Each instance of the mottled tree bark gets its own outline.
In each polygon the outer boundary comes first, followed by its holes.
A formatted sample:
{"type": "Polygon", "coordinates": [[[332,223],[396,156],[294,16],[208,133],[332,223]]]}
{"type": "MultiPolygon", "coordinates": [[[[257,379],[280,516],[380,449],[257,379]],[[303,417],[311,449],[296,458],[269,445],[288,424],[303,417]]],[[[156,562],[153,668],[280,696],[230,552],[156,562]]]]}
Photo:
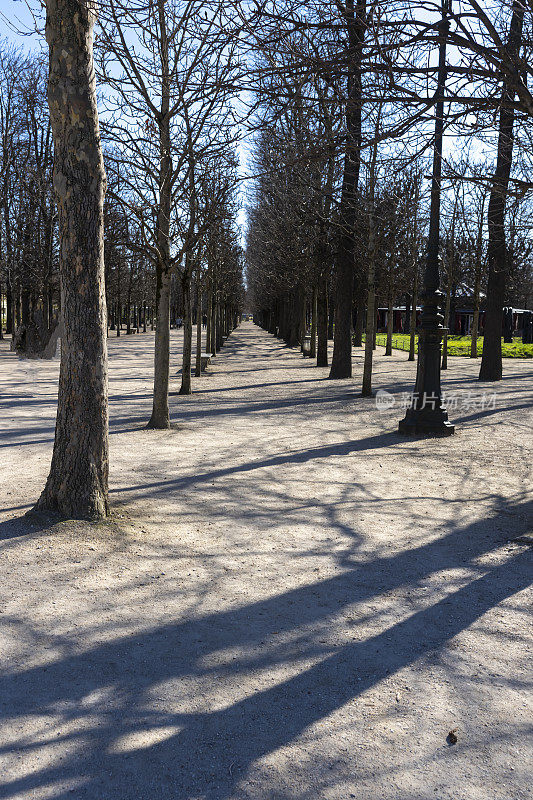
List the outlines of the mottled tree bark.
{"type": "Polygon", "coordinates": [[[108,403],[105,293],[104,288],[103,205],[105,190],[105,174],[99,133],[93,55],[94,5],[84,0],[47,0],[46,36],[49,47],[49,74],[48,97],[55,148],[54,185],[59,215],[61,300],[64,328],[62,344],[55,440],[50,475],[35,509],[56,511],[67,517],[97,519],[106,516],[108,509],[108,403]]]}

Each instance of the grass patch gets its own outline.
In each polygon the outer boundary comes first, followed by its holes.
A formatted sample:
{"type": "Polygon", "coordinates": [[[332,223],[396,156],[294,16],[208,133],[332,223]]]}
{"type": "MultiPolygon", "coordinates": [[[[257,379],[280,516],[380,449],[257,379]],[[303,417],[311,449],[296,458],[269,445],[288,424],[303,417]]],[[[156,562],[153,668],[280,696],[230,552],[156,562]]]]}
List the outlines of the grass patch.
{"type": "MultiPolygon", "coordinates": [[[[508,358],[533,358],[533,344],[523,344],[520,338],[515,338],[512,343],[504,343],[502,340],[502,356],[508,358]]],[[[467,336],[448,336],[448,355],[453,356],[470,356],[471,339],[467,336]]],[[[393,334],[392,343],[392,348],[409,352],[410,336],[407,334],[393,334]]],[[[376,340],[378,345],[385,347],[386,343],[386,334],[377,334],[376,340]]],[[[477,341],[477,351],[479,356],[482,356],[483,346],[483,338],[479,337],[477,341]]],[[[418,351],[418,335],[415,338],[415,350],[418,351]]]]}

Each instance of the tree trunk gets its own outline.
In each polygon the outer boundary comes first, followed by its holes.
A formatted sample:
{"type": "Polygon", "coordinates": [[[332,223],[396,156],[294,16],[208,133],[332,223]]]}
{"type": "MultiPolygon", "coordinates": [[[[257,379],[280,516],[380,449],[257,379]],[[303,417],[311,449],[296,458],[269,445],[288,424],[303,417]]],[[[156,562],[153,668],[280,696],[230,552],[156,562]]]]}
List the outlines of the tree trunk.
{"type": "Polygon", "coordinates": [[[341,229],[337,259],[337,273],[335,313],[334,347],[330,372],[330,378],[335,379],[351,378],[352,374],[352,343],[351,330],[354,269],[356,204],[356,194],[358,189],[361,157],[362,89],[361,69],[362,48],[366,27],[366,4],[349,1],[344,5],[348,43],[347,63],[348,77],[348,93],[345,116],[346,126],[346,150],[340,206],[340,225],[341,229]]]}
{"type": "Polygon", "coordinates": [[[54,186],[59,213],[61,302],[64,328],[62,344],[55,440],[50,473],[44,490],[36,506],[37,510],[52,510],[72,518],[97,519],[105,517],[108,511],[108,397],[105,294],[104,281],[104,229],[103,206],[106,183],[99,132],[93,54],[93,36],[94,14],[88,0],[47,0],[46,36],[49,47],[49,72],[48,97],[55,149],[54,186]]]}
{"type": "Polygon", "coordinates": [[[212,313],[212,299],[211,282],[209,278],[208,280],[207,305],[207,317],[206,340],[206,350],[209,354],[211,351],[211,335],[212,313]]]}
{"type": "MultiPolygon", "coordinates": [[[[479,379],[490,381],[502,380],[502,354],[501,345],[503,306],[505,301],[506,283],[508,264],[505,236],[505,209],[512,163],[514,136],[513,131],[515,111],[513,105],[515,91],[508,81],[504,81],[501,105],[496,169],[494,173],[488,208],[488,249],[487,253],[489,272],[484,330],[484,338],[482,358],[479,379]]],[[[513,12],[508,35],[507,52],[510,59],[519,70],[519,53],[521,44],[525,5],[521,0],[513,0],[513,12]]]]}
{"type": "Polygon", "coordinates": [[[411,316],[410,329],[410,340],[408,361],[415,361],[416,330],[417,326],[417,315],[418,293],[418,270],[415,265],[415,271],[413,285],[411,316]]]}
{"type": "Polygon", "coordinates": [[[364,362],[362,392],[362,396],[367,397],[372,395],[372,382],[373,348],[375,332],[375,315],[376,301],[375,291],[376,257],[375,225],[374,214],[374,186],[372,185],[371,190],[372,196],[369,211],[368,248],[368,289],[364,362]]]}
{"type": "Polygon", "coordinates": [[[324,270],[319,279],[317,305],[317,367],[328,367],[328,306],[327,275],[324,270]]]}
{"type": "Polygon", "coordinates": [[[216,333],[217,325],[217,291],[216,284],[213,284],[211,292],[211,335],[210,350],[211,354],[216,356],[217,350],[217,337],[216,333]]]}
{"type": "Polygon", "coordinates": [[[172,180],[172,167],[169,106],[170,108],[170,90],[168,52],[168,43],[164,5],[164,0],[158,0],[158,9],[161,46],[162,84],[161,113],[159,119],[159,142],[160,160],[159,181],[159,203],[157,215],[157,235],[158,257],[156,267],[156,304],[155,311],[156,319],[154,365],[154,387],[153,408],[148,428],[165,429],[170,427],[169,408],[168,404],[170,347],[170,290],[171,284],[170,261],[170,223],[172,180]]]}
{"type": "Polygon", "coordinates": [[[287,323],[287,336],[285,340],[289,347],[296,347],[300,340],[300,333],[301,315],[299,312],[299,305],[294,295],[294,291],[289,293],[287,323]]]}
{"type": "Polygon", "coordinates": [[[386,341],[385,356],[392,356],[392,343],[393,329],[394,319],[393,300],[392,287],[390,287],[389,292],[388,304],[387,321],[387,334],[386,341]]]}
{"type": "Polygon", "coordinates": [[[328,309],[328,318],[327,335],[328,341],[333,341],[334,337],[334,315],[332,299],[332,293],[328,288],[328,301],[327,305],[328,309]]]}
{"type": "Polygon", "coordinates": [[[216,347],[218,353],[223,345],[223,339],[222,316],[222,305],[219,301],[217,304],[216,329],[216,347]]]}
{"type": "Polygon", "coordinates": [[[354,327],[353,343],[355,347],[362,347],[363,324],[365,311],[364,294],[360,294],[357,299],[356,314],[356,319],[354,327]]]}
{"type": "Polygon", "coordinates": [[[477,345],[479,326],[480,295],[481,275],[482,263],[480,253],[476,260],[473,300],[473,318],[471,334],[471,339],[470,358],[478,358],[477,345]]]}
{"type": "Polygon", "coordinates": [[[188,395],[192,394],[191,379],[192,341],[192,314],[191,291],[191,278],[189,269],[186,266],[182,280],[182,286],[184,310],[184,320],[183,327],[184,331],[183,350],[183,356],[182,379],[179,395],[188,395]]]}
{"type": "Polygon", "coordinates": [[[316,283],[313,287],[311,306],[311,331],[310,354],[311,358],[317,358],[317,327],[318,305],[318,293],[316,283]]]}
{"type": "Polygon", "coordinates": [[[14,320],[13,332],[15,332],[18,327],[21,323],[22,317],[22,311],[21,290],[19,285],[16,286],[15,297],[14,320]]]}
{"type": "Polygon", "coordinates": [[[298,340],[301,352],[304,353],[304,343],[307,332],[307,303],[305,293],[305,289],[299,286],[298,293],[299,322],[298,329],[298,340]]]}
{"type": "Polygon", "coordinates": [[[11,285],[9,280],[6,287],[6,334],[9,335],[13,333],[13,298],[12,294],[11,285]]]}
{"type": "Polygon", "coordinates": [[[195,376],[198,377],[201,375],[201,363],[202,341],[202,294],[199,277],[197,280],[197,304],[196,323],[197,327],[196,334],[196,353],[195,376]]]}

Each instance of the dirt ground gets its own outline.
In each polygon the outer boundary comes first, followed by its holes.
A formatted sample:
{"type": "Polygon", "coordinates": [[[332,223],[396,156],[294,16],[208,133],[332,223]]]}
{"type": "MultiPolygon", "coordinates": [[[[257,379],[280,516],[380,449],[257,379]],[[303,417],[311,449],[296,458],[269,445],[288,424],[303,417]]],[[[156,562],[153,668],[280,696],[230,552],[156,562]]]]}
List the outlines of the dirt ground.
{"type": "Polygon", "coordinates": [[[0,620],[0,799],[168,800],[524,800],[532,798],[531,591],[531,456],[533,448],[533,362],[506,361],[504,381],[496,385],[477,382],[478,363],[453,357],[443,378],[458,433],[449,439],[404,439],[396,433],[404,393],[413,390],[414,366],[403,352],[376,356],[375,388],[391,393],[376,400],[359,398],[363,351],[354,351],[354,381],[338,381],[249,322],[234,332],[188,399],[177,395],[180,334],[173,332],[172,431],[145,431],[151,405],[153,334],[110,339],[111,475],[112,519],[100,525],[64,522],[48,527],[24,517],[44,485],[52,450],[58,363],[20,361],[0,343],[0,620]]]}

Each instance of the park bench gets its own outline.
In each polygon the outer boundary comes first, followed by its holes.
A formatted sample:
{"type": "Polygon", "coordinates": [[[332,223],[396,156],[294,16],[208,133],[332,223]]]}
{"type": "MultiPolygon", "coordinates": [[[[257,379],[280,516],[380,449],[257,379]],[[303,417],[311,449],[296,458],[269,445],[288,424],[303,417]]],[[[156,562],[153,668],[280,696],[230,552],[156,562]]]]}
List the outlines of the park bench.
{"type": "Polygon", "coordinates": [[[204,372],[207,366],[210,362],[212,357],[212,354],[208,353],[202,353],[200,354],[201,360],[201,372],[204,372]]]}

